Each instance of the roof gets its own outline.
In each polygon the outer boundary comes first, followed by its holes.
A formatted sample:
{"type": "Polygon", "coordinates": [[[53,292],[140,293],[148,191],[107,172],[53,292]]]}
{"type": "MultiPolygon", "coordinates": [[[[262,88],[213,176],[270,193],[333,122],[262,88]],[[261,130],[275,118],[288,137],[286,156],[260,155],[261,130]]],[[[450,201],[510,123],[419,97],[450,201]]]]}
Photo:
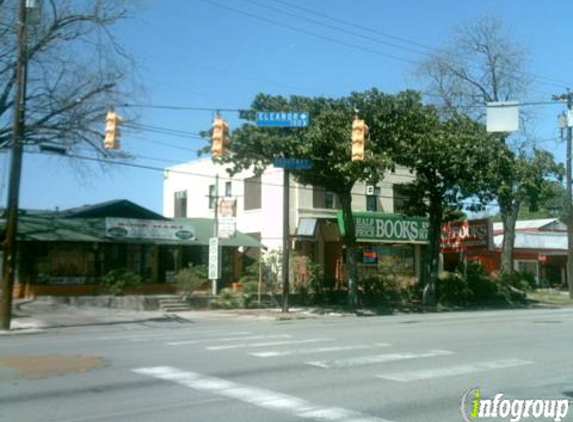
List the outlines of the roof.
{"type": "MultiPolygon", "coordinates": [[[[516,232],[514,247],[516,249],[554,250],[562,250],[566,252],[568,248],[568,244],[567,233],[563,232],[516,232]]],[[[504,235],[502,234],[494,235],[494,244],[496,248],[501,248],[504,235]]]]}
{"type": "MultiPolygon", "coordinates": [[[[62,242],[87,242],[110,243],[140,243],[166,245],[208,245],[213,233],[213,220],[202,218],[176,219],[172,221],[183,223],[192,227],[193,237],[189,239],[137,238],[122,237],[124,238],[110,237],[107,232],[106,218],[73,218],[48,215],[37,215],[19,217],[18,232],[18,241],[62,242]]],[[[238,231],[233,238],[219,240],[221,246],[262,248],[266,247],[252,237],[238,231]]],[[[142,221],[160,221],[158,220],[150,220],[138,219],[142,221]]]]}
{"type": "MultiPolygon", "coordinates": [[[[520,220],[516,222],[516,230],[529,231],[565,231],[567,228],[565,224],[558,218],[546,218],[543,219],[520,220]]],[[[503,232],[503,223],[499,222],[495,222],[493,225],[494,232],[503,232]]]]}
{"type": "MultiPolygon", "coordinates": [[[[18,241],[128,243],[167,245],[208,245],[213,233],[213,220],[204,218],[169,219],[128,200],[114,200],[92,205],[87,205],[60,211],[20,210],[18,221],[18,241]],[[144,227],[139,230],[124,230],[120,228],[120,236],[114,236],[114,223],[119,222],[126,227],[144,227]],[[173,235],[174,231],[183,228],[187,236],[180,238],[178,232],[173,235]],[[180,223],[180,227],[175,230],[169,222],[180,223]],[[167,235],[164,229],[167,224],[167,235]]],[[[220,246],[266,248],[259,241],[243,233],[237,232],[233,238],[219,240],[220,246]]],[[[0,231],[4,231],[6,219],[0,219],[0,231]]]]}
{"type": "Polygon", "coordinates": [[[59,215],[72,218],[100,218],[105,217],[128,218],[134,218],[160,220],[165,220],[166,218],[161,215],[128,200],[123,199],[119,200],[112,200],[92,205],[86,205],[61,211],[59,215]]]}

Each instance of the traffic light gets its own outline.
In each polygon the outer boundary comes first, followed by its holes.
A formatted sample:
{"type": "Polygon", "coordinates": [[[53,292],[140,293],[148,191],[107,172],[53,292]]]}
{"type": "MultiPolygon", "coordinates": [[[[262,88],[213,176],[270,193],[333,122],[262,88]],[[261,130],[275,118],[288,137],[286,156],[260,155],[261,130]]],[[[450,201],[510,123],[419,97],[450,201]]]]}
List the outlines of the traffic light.
{"type": "Polygon", "coordinates": [[[211,146],[211,155],[212,159],[220,159],[227,152],[230,140],[229,131],[229,124],[223,119],[218,115],[214,120],[212,125],[211,146]]]}
{"type": "Polygon", "coordinates": [[[364,155],[365,139],[368,133],[368,127],[363,120],[359,119],[356,117],[353,122],[352,127],[352,161],[364,161],[364,155]]]}
{"type": "Polygon", "coordinates": [[[119,140],[120,134],[119,125],[122,120],[120,116],[112,110],[107,112],[106,121],[106,125],[104,143],[104,149],[120,149],[120,144],[119,140]]]}

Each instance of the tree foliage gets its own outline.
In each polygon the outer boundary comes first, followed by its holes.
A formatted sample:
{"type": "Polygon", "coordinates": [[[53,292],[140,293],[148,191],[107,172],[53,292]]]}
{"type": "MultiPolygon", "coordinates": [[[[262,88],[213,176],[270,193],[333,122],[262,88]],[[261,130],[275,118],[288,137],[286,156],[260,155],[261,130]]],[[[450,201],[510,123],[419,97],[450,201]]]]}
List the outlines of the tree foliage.
{"type": "MultiPolygon", "coordinates": [[[[463,114],[484,123],[487,102],[514,100],[519,100],[523,98],[531,81],[526,71],[527,56],[524,48],[513,40],[501,21],[495,17],[486,16],[462,26],[456,30],[451,42],[426,58],[420,63],[417,73],[429,83],[427,89],[429,97],[440,106],[444,115],[463,114]]],[[[556,167],[551,155],[535,151],[531,154],[526,154],[525,143],[512,141],[513,149],[506,149],[507,134],[498,133],[496,143],[501,151],[490,164],[492,169],[488,183],[500,207],[505,236],[502,247],[502,270],[510,274],[513,269],[512,261],[515,232],[515,224],[520,207],[525,201],[534,205],[543,194],[549,176],[557,176],[556,167]]],[[[518,140],[523,138],[524,132],[510,136],[509,140],[518,140]]],[[[523,124],[527,119],[522,111],[520,118],[523,124]]]]}
{"type": "MultiPolygon", "coordinates": [[[[114,25],[130,16],[132,9],[129,1],[103,0],[82,1],[68,0],[44,0],[40,11],[29,11],[27,15],[27,64],[26,123],[23,135],[26,144],[55,144],[71,148],[82,145],[101,151],[105,113],[108,108],[126,95],[134,85],[130,83],[132,62],[123,49],[111,30],[114,25]]],[[[12,138],[11,111],[13,106],[15,85],[16,39],[18,0],[0,0],[0,148],[10,144],[12,138]]]]}
{"type": "Polygon", "coordinates": [[[352,206],[351,189],[358,180],[375,183],[381,179],[385,171],[393,165],[387,151],[388,145],[395,142],[406,142],[411,121],[402,117],[408,111],[412,93],[406,92],[394,96],[385,94],[375,89],[339,98],[313,98],[297,96],[287,97],[260,94],[254,100],[250,110],[244,113],[243,117],[250,121],[254,120],[256,111],[309,111],[311,115],[309,128],[258,128],[248,122],[233,132],[230,153],[224,161],[232,164],[232,174],[252,167],[256,173],[261,173],[275,157],[308,158],[314,163],[312,170],[291,170],[298,183],[323,188],[337,195],[340,202],[344,218],[347,267],[346,275],[349,288],[349,302],[352,307],[356,305],[357,262],[354,223],[351,212],[352,206]],[[370,133],[363,162],[351,162],[351,128],[353,119],[358,114],[370,127],[370,133]]]}

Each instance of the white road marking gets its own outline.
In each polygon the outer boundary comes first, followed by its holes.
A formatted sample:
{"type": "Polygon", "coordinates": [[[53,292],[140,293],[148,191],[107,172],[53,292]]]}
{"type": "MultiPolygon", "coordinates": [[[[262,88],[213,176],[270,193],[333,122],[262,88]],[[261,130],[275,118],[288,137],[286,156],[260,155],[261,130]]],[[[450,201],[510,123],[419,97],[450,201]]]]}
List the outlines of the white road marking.
{"type": "Polygon", "coordinates": [[[168,342],[165,344],[172,346],[184,345],[200,343],[209,342],[230,342],[235,341],[254,340],[271,339],[286,338],[290,338],[293,336],[286,334],[282,335],[261,335],[245,337],[240,337],[238,336],[234,337],[212,338],[208,338],[182,341],[168,342]]]}
{"type": "Polygon", "coordinates": [[[289,350],[283,351],[277,350],[273,351],[253,352],[248,354],[253,356],[265,358],[272,357],[277,357],[293,355],[310,354],[315,354],[342,351],[361,350],[382,347],[392,346],[387,343],[372,343],[374,344],[359,345],[337,346],[323,347],[289,350]]]}
{"type": "Polygon", "coordinates": [[[170,331],[164,331],[159,333],[133,332],[98,337],[97,340],[128,340],[133,341],[137,339],[151,339],[149,340],[158,339],[162,337],[189,336],[218,336],[227,335],[227,336],[251,334],[250,332],[232,332],[220,330],[212,330],[196,331],[184,330],[180,331],[175,329],[170,331]]]}
{"type": "Polygon", "coordinates": [[[297,397],[284,394],[265,389],[252,387],[192,372],[184,371],[171,367],[151,367],[149,368],[139,368],[132,371],[136,373],[176,383],[196,390],[205,391],[221,396],[232,398],[253,405],[273,411],[286,412],[302,418],[323,421],[354,422],[391,422],[385,419],[370,416],[347,409],[318,405],[297,397]]]}
{"type": "Polygon", "coordinates": [[[253,343],[249,343],[229,345],[213,346],[207,346],[206,349],[209,350],[223,350],[241,348],[255,348],[285,345],[297,344],[312,343],[328,341],[332,341],[335,339],[329,338],[319,338],[317,339],[298,340],[280,341],[271,342],[253,343]]]}
{"type": "MultiPolygon", "coordinates": [[[[192,335],[194,337],[200,337],[204,336],[205,337],[228,336],[243,336],[251,334],[251,332],[229,332],[213,331],[208,332],[198,333],[174,334],[166,334],[160,337],[166,337],[162,340],[166,340],[170,338],[175,338],[188,337],[192,335]]],[[[148,341],[161,340],[161,338],[142,338],[138,337],[136,338],[132,338],[128,341],[135,342],[144,342],[148,341]]]]}
{"type": "Polygon", "coordinates": [[[443,368],[415,371],[402,372],[398,373],[377,375],[378,378],[401,382],[406,382],[444,377],[454,376],[486,371],[513,367],[533,364],[534,362],[516,359],[504,359],[506,360],[501,360],[454,366],[443,368]]]}
{"type": "Polygon", "coordinates": [[[304,362],[308,365],[324,368],[342,368],[355,366],[389,362],[394,361],[443,356],[455,354],[455,352],[444,350],[430,350],[426,352],[412,353],[402,353],[384,354],[369,356],[356,357],[344,359],[316,361],[304,362]]]}

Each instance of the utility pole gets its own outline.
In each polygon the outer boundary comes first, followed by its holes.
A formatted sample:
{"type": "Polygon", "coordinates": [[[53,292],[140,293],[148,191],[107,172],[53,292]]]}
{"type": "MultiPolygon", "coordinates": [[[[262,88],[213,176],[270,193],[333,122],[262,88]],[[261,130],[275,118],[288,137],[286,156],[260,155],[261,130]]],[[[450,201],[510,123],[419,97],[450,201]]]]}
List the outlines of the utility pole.
{"type": "MultiPolygon", "coordinates": [[[[220,262],[220,249],[218,239],[218,234],[219,230],[218,223],[218,217],[219,195],[219,175],[220,174],[216,173],[215,178],[215,184],[214,193],[215,197],[214,212],[213,235],[213,238],[217,239],[216,245],[217,251],[217,263],[216,261],[217,269],[217,276],[220,276],[219,271],[221,267],[220,262]]],[[[219,277],[214,277],[212,280],[212,295],[214,298],[217,294],[217,280],[219,277]]]]}
{"type": "Polygon", "coordinates": [[[558,96],[553,96],[553,100],[566,102],[568,113],[563,120],[563,125],[560,124],[562,130],[566,130],[567,136],[566,171],[567,205],[566,209],[567,215],[567,234],[568,240],[567,263],[567,280],[569,292],[569,297],[573,300],[573,201],[572,168],[572,151],[573,135],[572,131],[573,127],[573,93],[568,89],[566,94],[558,96]]]}
{"type": "Polygon", "coordinates": [[[22,148],[21,139],[24,128],[24,110],[26,55],[26,0],[20,0],[19,5],[17,37],[17,56],[15,74],[15,85],[16,89],[13,112],[13,139],[11,147],[11,161],[7,209],[7,217],[4,242],[3,243],[3,264],[2,271],[0,313],[0,330],[10,330],[12,311],[12,299],[17,259],[17,230],[19,197],[22,163],[22,148]]]}
{"type": "Polygon", "coordinates": [[[287,313],[289,309],[288,297],[290,289],[289,286],[289,266],[290,244],[290,222],[289,218],[290,200],[290,173],[288,169],[284,167],[283,172],[283,234],[282,257],[282,283],[283,287],[282,292],[282,312],[287,313]]]}

